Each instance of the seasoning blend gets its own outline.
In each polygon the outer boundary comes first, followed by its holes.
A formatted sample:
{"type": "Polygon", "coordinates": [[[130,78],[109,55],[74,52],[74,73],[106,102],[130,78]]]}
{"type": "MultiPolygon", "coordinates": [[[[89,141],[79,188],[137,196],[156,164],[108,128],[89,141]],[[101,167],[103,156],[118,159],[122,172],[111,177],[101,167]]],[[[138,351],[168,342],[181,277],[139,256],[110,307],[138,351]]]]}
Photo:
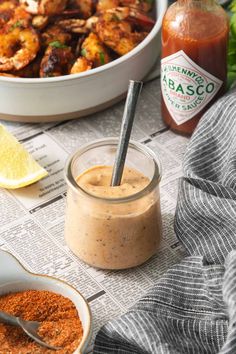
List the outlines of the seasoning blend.
{"type": "Polygon", "coordinates": [[[215,0],[179,0],[171,5],[164,16],[162,30],[162,49],[161,72],[162,104],[162,116],[166,124],[173,130],[180,133],[190,135],[193,131],[202,115],[226,90],[227,70],[227,46],[229,29],[227,13],[219,6],[215,0]]]}
{"type": "MultiPolygon", "coordinates": [[[[83,333],[83,328],[76,308],[71,300],[59,294],[44,290],[24,290],[16,293],[10,293],[0,296],[0,310],[4,311],[15,316],[19,316],[25,320],[41,322],[38,333],[47,343],[61,348],[55,353],[67,354],[73,354],[78,347],[82,339],[83,333]]],[[[28,337],[21,328],[0,323],[0,354],[27,354],[25,353],[38,354],[54,353],[56,352],[39,345],[28,337]]]]}
{"type": "Polygon", "coordinates": [[[69,247],[80,259],[93,266],[105,269],[123,269],[136,266],[146,261],[157,251],[161,237],[161,219],[159,189],[160,175],[160,165],[153,153],[143,145],[136,143],[130,143],[126,160],[126,164],[120,186],[111,187],[110,184],[118,140],[108,138],[89,144],[76,153],[69,161],[66,170],[66,176],[68,187],[65,226],[65,238],[69,247]]]}

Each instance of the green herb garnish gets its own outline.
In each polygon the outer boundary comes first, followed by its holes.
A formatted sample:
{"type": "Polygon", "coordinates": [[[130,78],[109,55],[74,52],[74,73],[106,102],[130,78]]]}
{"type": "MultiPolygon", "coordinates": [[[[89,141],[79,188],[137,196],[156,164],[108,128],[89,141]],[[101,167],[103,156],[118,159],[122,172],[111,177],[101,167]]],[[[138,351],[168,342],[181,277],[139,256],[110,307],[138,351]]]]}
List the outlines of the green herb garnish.
{"type": "Polygon", "coordinates": [[[236,0],[233,0],[231,4],[230,5],[230,9],[232,14],[230,20],[230,34],[228,50],[228,88],[230,88],[236,80],[236,0]]]}
{"type": "Polygon", "coordinates": [[[100,62],[103,66],[105,63],[105,57],[104,52],[99,52],[100,62]]]}
{"type": "Polygon", "coordinates": [[[19,20],[13,24],[10,28],[10,30],[12,30],[18,27],[21,27],[22,26],[22,22],[19,20]]]}
{"type": "Polygon", "coordinates": [[[117,14],[113,13],[112,16],[112,20],[115,21],[120,21],[120,19],[117,14]]]}
{"type": "Polygon", "coordinates": [[[234,0],[233,0],[231,4],[230,3],[229,8],[234,14],[236,11],[236,1],[234,0]]]}
{"type": "Polygon", "coordinates": [[[67,48],[67,46],[59,41],[52,41],[54,42],[50,42],[49,45],[50,46],[56,48],[67,48]]]}
{"type": "Polygon", "coordinates": [[[84,48],[82,48],[81,53],[82,56],[86,57],[87,53],[87,50],[84,48]]]}

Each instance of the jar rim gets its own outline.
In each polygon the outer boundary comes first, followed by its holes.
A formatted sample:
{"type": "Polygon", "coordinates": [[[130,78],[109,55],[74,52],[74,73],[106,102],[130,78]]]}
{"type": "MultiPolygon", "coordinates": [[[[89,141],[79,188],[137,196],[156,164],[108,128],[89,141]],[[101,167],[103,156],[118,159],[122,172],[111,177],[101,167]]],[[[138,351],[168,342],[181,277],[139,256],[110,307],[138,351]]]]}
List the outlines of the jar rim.
{"type": "Polygon", "coordinates": [[[97,201],[115,204],[134,201],[143,197],[151,192],[160,182],[162,175],[162,171],[161,162],[153,151],[142,143],[130,140],[129,144],[129,148],[133,148],[149,157],[153,161],[154,165],[154,170],[153,177],[145,188],[138,192],[134,194],[124,197],[111,198],[101,197],[90,193],[78,185],[72,173],[72,165],[75,160],[84,153],[89,150],[93,148],[102,146],[111,145],[117,146],[119,139],[114,137],[104,138],[95,140],[82,146],[75,152],[70,155],[66,163],[64,171],[67,184],[76,192],[81,192],[88,197],[97,201]]]}

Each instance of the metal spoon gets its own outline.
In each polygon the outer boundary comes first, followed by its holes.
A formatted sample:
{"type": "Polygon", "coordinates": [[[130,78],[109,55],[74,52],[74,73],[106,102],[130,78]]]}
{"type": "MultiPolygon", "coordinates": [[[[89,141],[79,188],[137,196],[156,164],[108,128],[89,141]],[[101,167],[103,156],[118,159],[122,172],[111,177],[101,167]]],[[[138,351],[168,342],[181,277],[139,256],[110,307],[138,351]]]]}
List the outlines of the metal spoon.
{"type": "Polygon", "coordinates": [[[48,348],[48,349],[57,350],[61,349],[60,347],[56,347],[48,344],[44,342],[42,338],[37,334],[38,329],[41,323],[36,321],[27,321],[15,316],[9,314],[2,311],[0,311],[0,322],[3,323],[10,325],[15,325],[13,326],[21,327],[26,334],[36,342],[42,346],[48,348]]]}
{"type": "Polygon", "coordinates": [[[143,84],[141,81],[134,81],[130,80],[129,85],[128,91],[122,122],[121,130],[114,164],[111,183],[111,186],[119,186],[121,182],[127,151],[134,119],[136,107],[138,100],[143,84]]]}

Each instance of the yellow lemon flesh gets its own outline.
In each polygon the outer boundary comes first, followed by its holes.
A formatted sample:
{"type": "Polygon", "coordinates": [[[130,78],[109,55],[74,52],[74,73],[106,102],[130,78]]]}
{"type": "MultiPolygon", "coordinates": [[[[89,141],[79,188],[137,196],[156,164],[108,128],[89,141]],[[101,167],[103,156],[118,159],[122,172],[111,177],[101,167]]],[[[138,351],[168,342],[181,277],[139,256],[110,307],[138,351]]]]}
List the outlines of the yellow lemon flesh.
{"type": "Polygon", "coordinates": [[[26,186],[31,184],[39,180],[47,175],[47,171],[38,164],[29,153],[17,140],[17,139],[6,130],[3,125],[0,124],[0,187],[10,189],[14,189],[26,186]]]}

